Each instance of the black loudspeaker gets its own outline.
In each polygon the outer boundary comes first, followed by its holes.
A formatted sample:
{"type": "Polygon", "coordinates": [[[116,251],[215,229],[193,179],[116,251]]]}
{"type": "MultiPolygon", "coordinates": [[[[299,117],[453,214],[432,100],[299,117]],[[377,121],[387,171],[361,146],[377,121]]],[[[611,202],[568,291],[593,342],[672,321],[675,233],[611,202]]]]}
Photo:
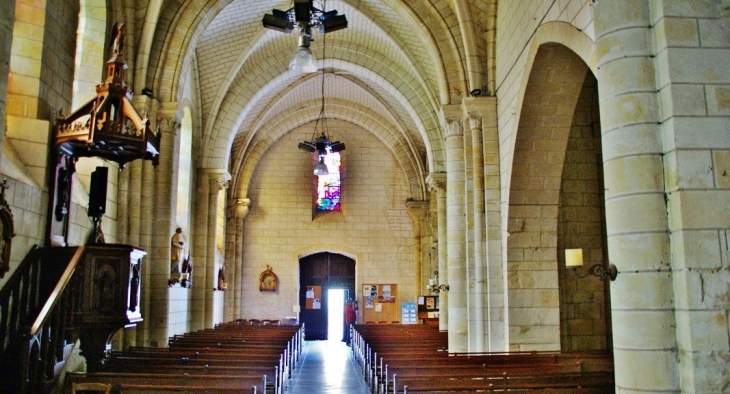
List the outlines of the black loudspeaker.
{"type": "Polygon", "coordinates": [[[93,217],[99,217],[106,212],[105,211],[107,189],[108,167],[97,167],[95,171],[91,175],[91,179],[89,197],[88,216],[93,217]]]}

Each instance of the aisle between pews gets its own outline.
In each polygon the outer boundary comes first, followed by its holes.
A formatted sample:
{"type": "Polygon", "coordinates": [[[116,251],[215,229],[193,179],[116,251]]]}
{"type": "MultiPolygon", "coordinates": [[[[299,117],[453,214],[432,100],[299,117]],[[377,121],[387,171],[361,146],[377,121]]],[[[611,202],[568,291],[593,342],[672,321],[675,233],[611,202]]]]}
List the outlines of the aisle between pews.
{"type": "Polygon", "coordinates": [[[329,340],[327,341],[305,341],[303,350],[297,368],[293,372],[285,394],[371,394],[365,381],[361,370],[353,358],[351,348],[341,341],[329,340]]]}

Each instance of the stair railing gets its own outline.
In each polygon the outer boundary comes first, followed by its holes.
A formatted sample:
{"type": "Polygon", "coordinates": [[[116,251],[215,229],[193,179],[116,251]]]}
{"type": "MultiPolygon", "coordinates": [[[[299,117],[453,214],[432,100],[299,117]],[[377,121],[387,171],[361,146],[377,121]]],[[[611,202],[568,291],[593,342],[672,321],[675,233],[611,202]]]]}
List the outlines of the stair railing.
{"type": "Polygon", "coordinates": [[[82,292],[83,273],[77,270],[84,252],[84,246],[67,248],[33,248],[0,292],[0,333],[3,343],[0,359],[3,363],[4,387],[0,389],[21,394],[50,392],[55,380],[55,365],[63,360],[63,351],[66,344],[74,342],[78,336],[75,327],[80,307],[82,292]]]}

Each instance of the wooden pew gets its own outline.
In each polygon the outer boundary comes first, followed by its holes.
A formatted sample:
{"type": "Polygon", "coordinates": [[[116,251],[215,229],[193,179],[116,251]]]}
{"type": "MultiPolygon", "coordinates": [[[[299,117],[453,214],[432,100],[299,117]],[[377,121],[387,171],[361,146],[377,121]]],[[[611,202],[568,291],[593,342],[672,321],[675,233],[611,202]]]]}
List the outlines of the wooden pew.
{"type": "Polygon", "coordinates": [[[402,326],[385,329],[379,325],[376,329],[371,325],[356,325],[353,337],[353,349],[373,392],[405,392],[407,385],[410,392],[503,392],[507,390],[522,390],[560,392],[585,392],[596,393],[613,392],[615,385],[613,377],[613,356],[606,352],[577,352],[571,353],[549,352],[485,353],[449,353],[438,347],[445,343],[444,333],[436,333],[434,329],[415,328],[402,326]]]}
{"type": "Polygon", "coordinates": [[[98,382],[112,384],[113,392],[126,392],[137,392],[131,390],[132,385],[145,386],[147,390],[156,390],[160,389],[169,390],[173,387],[203,387],[211,389],[227,389],[236,390],[240,392],[265,393],[266,381],[266,375],[214,375],[210,374],[200,375],[159,373],[97,372],[95,373],[68,373],[66,378],[70,383],[91,382],[98,382]]]}
{"type": "Polygon", "coordinates": [[[462,391],[467,392],[472,392],[476,390],[482,390],[488,392],[498,392],[528,390],[532,393],[536,390],[543,390],[552,392],[552,390],[572,390],[576,392],[580,390],[588,390],[592,393],[613,393],[615,389],[615,384],[612,373],[551,374],[535,374],[521,376],[499,377],[454,377],[446,376],[425,378],[397,379],[394,385],[394,393],[423,392],[445,391],[456,392],[462,391]]]}
{"type": "Polygon", "coordinates": [[[291,370],[302,351],[303,327],[270,325],[264,326],[246,326],[236,323],[220,325],[213,329],[200,331],[170,338],[171,348],[130,347],[126,352],[113,352],[99,372],[79,374],[68,374],[65,387],[69,387],[73,381],[93,381],[113,384],[113,393],[127,392],[156,394],[179,393],[282,393],[291,370]]]}

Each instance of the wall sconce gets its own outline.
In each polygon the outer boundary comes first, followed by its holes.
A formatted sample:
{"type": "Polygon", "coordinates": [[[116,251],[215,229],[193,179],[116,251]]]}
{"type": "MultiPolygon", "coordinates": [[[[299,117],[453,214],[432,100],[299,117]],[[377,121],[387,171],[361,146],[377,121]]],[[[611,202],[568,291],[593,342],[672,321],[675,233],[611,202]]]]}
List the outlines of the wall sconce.
{"type": "Polygon", "coordinates": [[[441,291],[449,291],[450,286],[448,285],[439,285],[438,282],[438,272],[437,270],[432,273],[432,274],[429,280],[429,284],[427,286],[427,291],[433,293],[441,291]]]}
{"type": "Polygon", "coordinates": [[[614,264],[610,264],[606,268],[603,263],[598,263],[591,266],[585,274],[581,275],[577,274],[577,267],[583,266],[583,253],[582,249],[565,249],[565,264],[567,268],[572,268],[578,278],[582,278],[590,275],[598,277],[602,280],[609,278],[612,282],[616,279],[618,272],[616,267],[614,264]]]}

